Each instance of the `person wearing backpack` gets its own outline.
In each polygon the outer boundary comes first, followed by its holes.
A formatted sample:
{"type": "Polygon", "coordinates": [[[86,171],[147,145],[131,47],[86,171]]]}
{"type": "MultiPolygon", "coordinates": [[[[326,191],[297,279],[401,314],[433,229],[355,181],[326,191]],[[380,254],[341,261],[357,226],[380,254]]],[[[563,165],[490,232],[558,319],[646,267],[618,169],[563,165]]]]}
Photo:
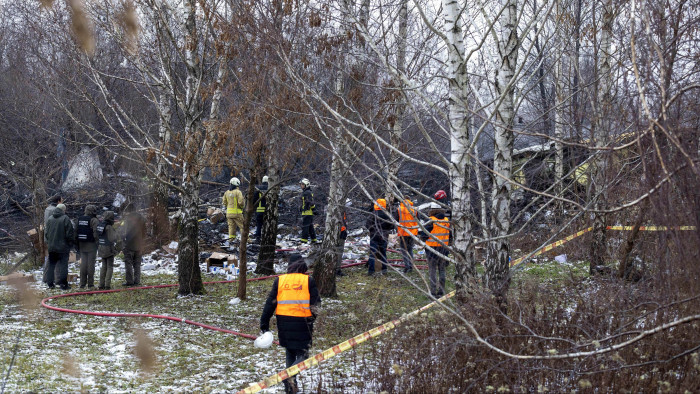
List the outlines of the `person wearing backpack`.
{"type": "Polygon", "coordinates": [[[97,206],[90,204],[85,207],[84,214],[78,218],[77,233],[78,250],[80,251],[80,288],[94,288],[94,276],[97,253],[97,241],[99,236],[97,228],[100,222],[97,216],[97,206]]]}
{"type": "Polygon", "coordinates": [[[114,258],[121,248],[121,243],[117,233],[113,226],[115,216],[113,211],[106,211],[103,216],[103,221],[98,226],[99,239],[98,254],[102,261],[99,282],[99,289],[111,289],[111,282],[114,264],[114,258]]]}

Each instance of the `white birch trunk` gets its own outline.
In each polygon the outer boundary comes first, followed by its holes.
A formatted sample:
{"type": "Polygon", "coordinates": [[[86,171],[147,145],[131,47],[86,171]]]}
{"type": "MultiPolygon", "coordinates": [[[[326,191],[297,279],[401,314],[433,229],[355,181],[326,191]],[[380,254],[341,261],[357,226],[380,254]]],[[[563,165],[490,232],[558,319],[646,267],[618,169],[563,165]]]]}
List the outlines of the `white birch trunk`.
{"type": "Polygon", "coordinates": [[[455,0],[443,0],[448,53],[447,61],[449,84],[449,125],[451,152],[449,174],[451,182],[452,206],[451,226],[454,228],[453,253],[456,268],[455,283],[458,294],[458,299],[462,302],[466,302],[468,294],[471,290],[476,274],[472,248],[473,240],[471,225],[471,205],[469,188],[471,171],[471,162],[468,152],[470,139],[469,134],[469,116],[467,106],[468,86],[468,77],[465,59],[464,33],[462,28],[464,5],[455,0]]]}
{"type": "MultiPolygon", "coordinates": [[[[559,48],[555,69],[555,102],[554,125],[555,149],[555,169],[554,180],[556,187],[555,191],[557,196],[562,197],[564,186],[564,153],[563,149],[564,127],[564,109],[565,101],[563,84],[564,84],[563,66],[564,58],[563,50],[559,48]]],[[[561,0],[557,0],[557,8],[556,15],[558,21],[561,17],[561,0]]],[[[560,217],[563,213],[563,205],[561,201],[557,201],[557,208],[560,217]]],[[[559,47],[563,46],[563,42],[561,42],[559,47]]]]}
{"type": "MultiPolygon", "coordinates": [[[[185,33],[185,64],[186,70],[184,112],[184,130],[185,148],[182,171],[182,188],[184,192],[182,198],[181,219],[179,230],[178,271],[180,294],[199,294],[203,292],[203,287],[199,265],[198,234],[198,209],[200,185],[200,164],[201,157],[200,150],[203,142],[201,136],[201,116],[202,106],[199,89],[202,76],[202,67],[198,57],[198,38],[196,20],[197,0],[187,0],[184,4],[186,10],[185,33]]],[[[246,267],[240,267],[242,273],[246,267]]]]}
{"type": "Polygon", "coordinates": [[[510,284],[509,260],[510,250],[509,236],[511,225],[511,219],[510,215],[512,156],[514,140],[513,126],[514,112],[514,74],[516,69],[519,44],[517,33],[517,4],[515,0],[505,0],[503,12],[498,20],[498,40],[497,44],[500,64],[494,81],[497,97],[501,99],[500,105],[495,108],[495,143],[493,168],[495,172],[492,195],[491,216],[491,229],[490,234],[494,239],[489,242],[486,264],[485,283],[495,296],[498,303],[502,305],[506,304],[506,294],[510,284]]]}
{"type": "MultiPolygon", "coordinates": [[[[323,251],[316,263],[313,275],[321,296],[330,297],[336,297],[336,287],[335,274],[338,261],[342,256],[337,254],[337,246],[340,235],[342,208],[346,191],[344,177],[343,162],[347,162],[348,154],[340,125],[330,133],[332,154],[330,186],[326,211],[324,234],[321,249],[323,251]]],[[[342,0],[342,17],[341,28],[351,28],[350,15],[353,3],[349,0],[342,0]]],[[[343,72],[339,71],[336,78],[335,94],[340,97],[344,95],[343,72]]],[[[363,0],[362,9],[369,8],[369,0],[363,0]]]]}
{"type": "Polygon", "coordinates": [[[269,188],[266,197],[267,206],[265,212],[263,222],[263,228],[261,234],[261,246],[258,261],[255,272],[260,275],[267,275],[274,274],[274,263],[279,212],[279,208],[278,204],[279,200],[282,162],[281,161],[281,155],[275,154],[274,151],[279,148],[284,130],[284,124],[280,121],[273,130],[270,140],[270,154],[267,155],[268,181],[269,188]]]}
{"type": "MultiPolygon", "coordinates": [[[[605,176],[608,155],[601,150],[608,145],[609,129],[607,119],[610,113],[612,81],[611,68],[612,27],[614,18],[612,2],[607,0],[602,11],[602,26],[600,40],[600,50],[598,72],[599,83],[596,103],[594,139],[596,157],[591,167],[592,173],[591,180],[591,197],[593,201],[593,209],[597,211],[605,207],[605,176]]],[[[606,245],[605,222],[605,215],[594,211],[591,248],[590,252],[591,258],[589,271],[593,275],[595,267],[605,263],[606,245]]]]}
{"type": "Polygon", "coordinates": [[[156,169],[157,177],[160,181],[156,180],[153,186],[153,192],[151,208],[151,233],[158,246],[166,241],[170,236],[170,229],[168,217],[168,210],[169,192],[168,187],[163,181],[169,181],[167,170],[168,165],[164,157],[169,151],[169,146],[171,138],[171,119],[172,115],[170,107],[171,99],[170,95],[165,87],[159,87],[158,109],[159,115],[159,143],[162,153],[156,156],[157,158],[156,169]]]}
{"type": "MultiPolygon", "coordinates": [[[[399,14],[399,21],[397,43],[397,47],[396,70],[400,77],[396,79],[396,86],[392,87],[398,90],[393,117],[393,123],[390,133],[390,142],[393,147],[400,149],[401,138],[403,133],[403,122],[406,109],[406,103],[404,93],[405,84],[402,78],[406,73],[405,61],[406,63],[407,33],[408,5],[408,0],[402,0],[400,5],[399,14]]],[[[391,150],[389,155],[388,174],[388,179],[392,180],[397,177],[401,162],[400,157],[397,151],[391,150]]],[[[387,192],[387,197],[391,196],[391,192],[387,192]]]]}

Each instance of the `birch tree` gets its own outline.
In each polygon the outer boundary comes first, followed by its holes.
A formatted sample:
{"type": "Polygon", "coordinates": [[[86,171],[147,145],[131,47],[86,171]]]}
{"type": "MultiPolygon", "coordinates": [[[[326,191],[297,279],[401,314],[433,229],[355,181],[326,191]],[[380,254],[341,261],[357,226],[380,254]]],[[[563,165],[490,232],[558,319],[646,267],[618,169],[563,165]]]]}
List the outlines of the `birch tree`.
{"type": "Polygon", "coordinates": [[[495,238],[488,245],[488,255],[485,266],[486,270],[485,283],[493,292],[499,303],[505,302],[506,293],[510,283],[509,267],[510,249],[509,234],[511,230],[510,204],[512,157],[514,138],[513,130],[515,113],[514,100],[515,76],[517,65],[519,45],[518,32],[518,20],[517,3],[512,0],[503,1],[503,8],[499,19],[497,32],[498,68],[495,74],[494,83],[495,89],[501,102],[495,110],[495,141],[493,170],[494,174],[491,211],[491,236],[495,238]]]}
{"type": "Polygon", "coordinates": [[[614,17],[613,0],[603,2],[601,11],[602,17],[601,21],[600,44],[597,73],[598,83],[596,101],[593,137],[593,143],[596,157],[591,168],[590,196],[592,203],[592,207],[595,211],[592,216],[592,240],[590,248],[590,274],[595,273],[595,267],[604,265],[606,252],[606,230],[605,215],[599,211],[605,208],[606,180],[606,169],[609,156],[605,152],[611,131],[608,117],[611,115],[613,92],[613,77],[611,64],[613,60],[612,51],[612,36],[614,17]]]}

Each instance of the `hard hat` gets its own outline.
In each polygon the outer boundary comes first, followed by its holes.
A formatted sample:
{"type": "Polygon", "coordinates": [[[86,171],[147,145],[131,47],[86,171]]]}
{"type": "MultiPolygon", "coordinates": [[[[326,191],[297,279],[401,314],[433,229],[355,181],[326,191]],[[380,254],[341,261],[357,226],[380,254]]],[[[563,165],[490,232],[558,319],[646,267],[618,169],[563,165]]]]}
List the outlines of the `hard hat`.
{"type": "Polygon", "coordinates": [[[310,186],[310,181],[306,178],[302,178],[304,179],[301,179],[299,183],[302,184],[307,187],[310,186]]]}
{"type": "Polygon", "coordinates": [[[236,177],[234,177],[230,179],[230,181],[231,185],[235,186],[239,186],[240,184],[240,180],[236,177]]]}
{"type": "Polygon", "coordinates": [[[260,348],[266,348],[270,347],[273,341],[273,335],[270,331],[266,331],[265,333],[255,339],[254,344],[255,347],[260,348]]]}
{"type": "Polygon", "coordinates": [[[262,177],[262,183],[267,183],[268,181],[268,176],[266,175],[262,177]]]}
{"type": "Polygon", "coordinates": [[[437,200],[445,199],[447,196],[445,191],[443,190],[438,190],[434,195],[433,197],[437,200]]]}
{"type": "Polygon", "coordinates": [[[377,210],[386,209],[386,200],[382,198],[376,200],[374,206],[374,210],[377,210]]]}

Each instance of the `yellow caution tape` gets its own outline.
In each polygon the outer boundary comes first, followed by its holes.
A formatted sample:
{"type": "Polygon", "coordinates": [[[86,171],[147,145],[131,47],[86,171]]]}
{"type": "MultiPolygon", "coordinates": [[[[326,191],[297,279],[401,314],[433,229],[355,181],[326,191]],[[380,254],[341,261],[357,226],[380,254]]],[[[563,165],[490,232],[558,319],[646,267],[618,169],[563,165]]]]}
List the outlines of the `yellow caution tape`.
{"type": "MultiPolygon", "coordinates": [[[[674,231],[672,230],[680,231],[693,231],[697,229],[696,226],[678,226],[674,227],[660,226],[640,226],[639,231],[674,231]]],[[[634,229],[634,226],[607,226],[606,229],[611,230],[626,231],[630,231],[634,229]]]]}
{"type": "Polygon", "coordinates": [[[307,359],[302,362],[268,377],[256,383],[251,384],[246,388],[238,391],[238,394],[250,394],[255,393],[278,384],[284,380],[297,374],[356,346],[370,339],[378,336],[394,328],[436,304],[454,296],[456,291],[452,291],[438,300],[428,304],[414,311],[404,315],[400,318],[371,329],[337,345],[323,351],[307,359]]]}
{"type": "MultiPolygon", "coordinates": [[[[552,243],[545,246],[530,256],[530,257],[534,257],[542,254],[564,244],[565,243],[570,241],[592,230],[594,228],[590,227],[580,231],[574,234],[570,235],[563,239],[552,243]]],[[[527,255],[512,261],[510,265],[512,267],[517,265],[523,262],[523,260],[529,255],[527,255]]]]}
{"type": "MultiPolygon", "coordinates": [[[[278,384],[284,380],[295,375],[356,346],[370,339],[378,336],[394,328],[436,304],[454,296],[456,291],[452,291],[438,300],[424,306],[419,309],[404,315],[400,318],[371,329],[337,345],[323,351],[307,359],[302,362],[270,376],[239,391],[238,394],[250,394],[255,393],[278,384]]],[[[590,227],[545,246],[530,256],[531,257],[540,255],[589,232],[594,228],[590,227]]],[[[696,230],[695,226],[667,227],[663,226],[641,226],[640,231],[696,230]]],[[[605,229],[629,231],[635,227],[629,226],[609,226],[605,229]]],[[[510,266],[512,267],[522,263],[527,255],[511,262],[510,266]]]]}
{"type": "MultiPolygon", "coordinates": [[[[530,256],[533,257],[540,255],[557,247],[592,230],[594,228],[590,227],[589,228],[582,230],[563,239],[552,243],[545,246],[530,256]]],[[[640,226],[639,231],[669,231],[673,230],[686,231],[693,231],[697,229],[696,226],[678,226],[674,227],[660,226],[640,226]]],[[[629,231],[634,230],[634,226],[607,226],[606,230],[629,231]]],[[[526,255],[511,262],[510,266],[512,267],[521,264],[527,255],[526,255]]]]}

